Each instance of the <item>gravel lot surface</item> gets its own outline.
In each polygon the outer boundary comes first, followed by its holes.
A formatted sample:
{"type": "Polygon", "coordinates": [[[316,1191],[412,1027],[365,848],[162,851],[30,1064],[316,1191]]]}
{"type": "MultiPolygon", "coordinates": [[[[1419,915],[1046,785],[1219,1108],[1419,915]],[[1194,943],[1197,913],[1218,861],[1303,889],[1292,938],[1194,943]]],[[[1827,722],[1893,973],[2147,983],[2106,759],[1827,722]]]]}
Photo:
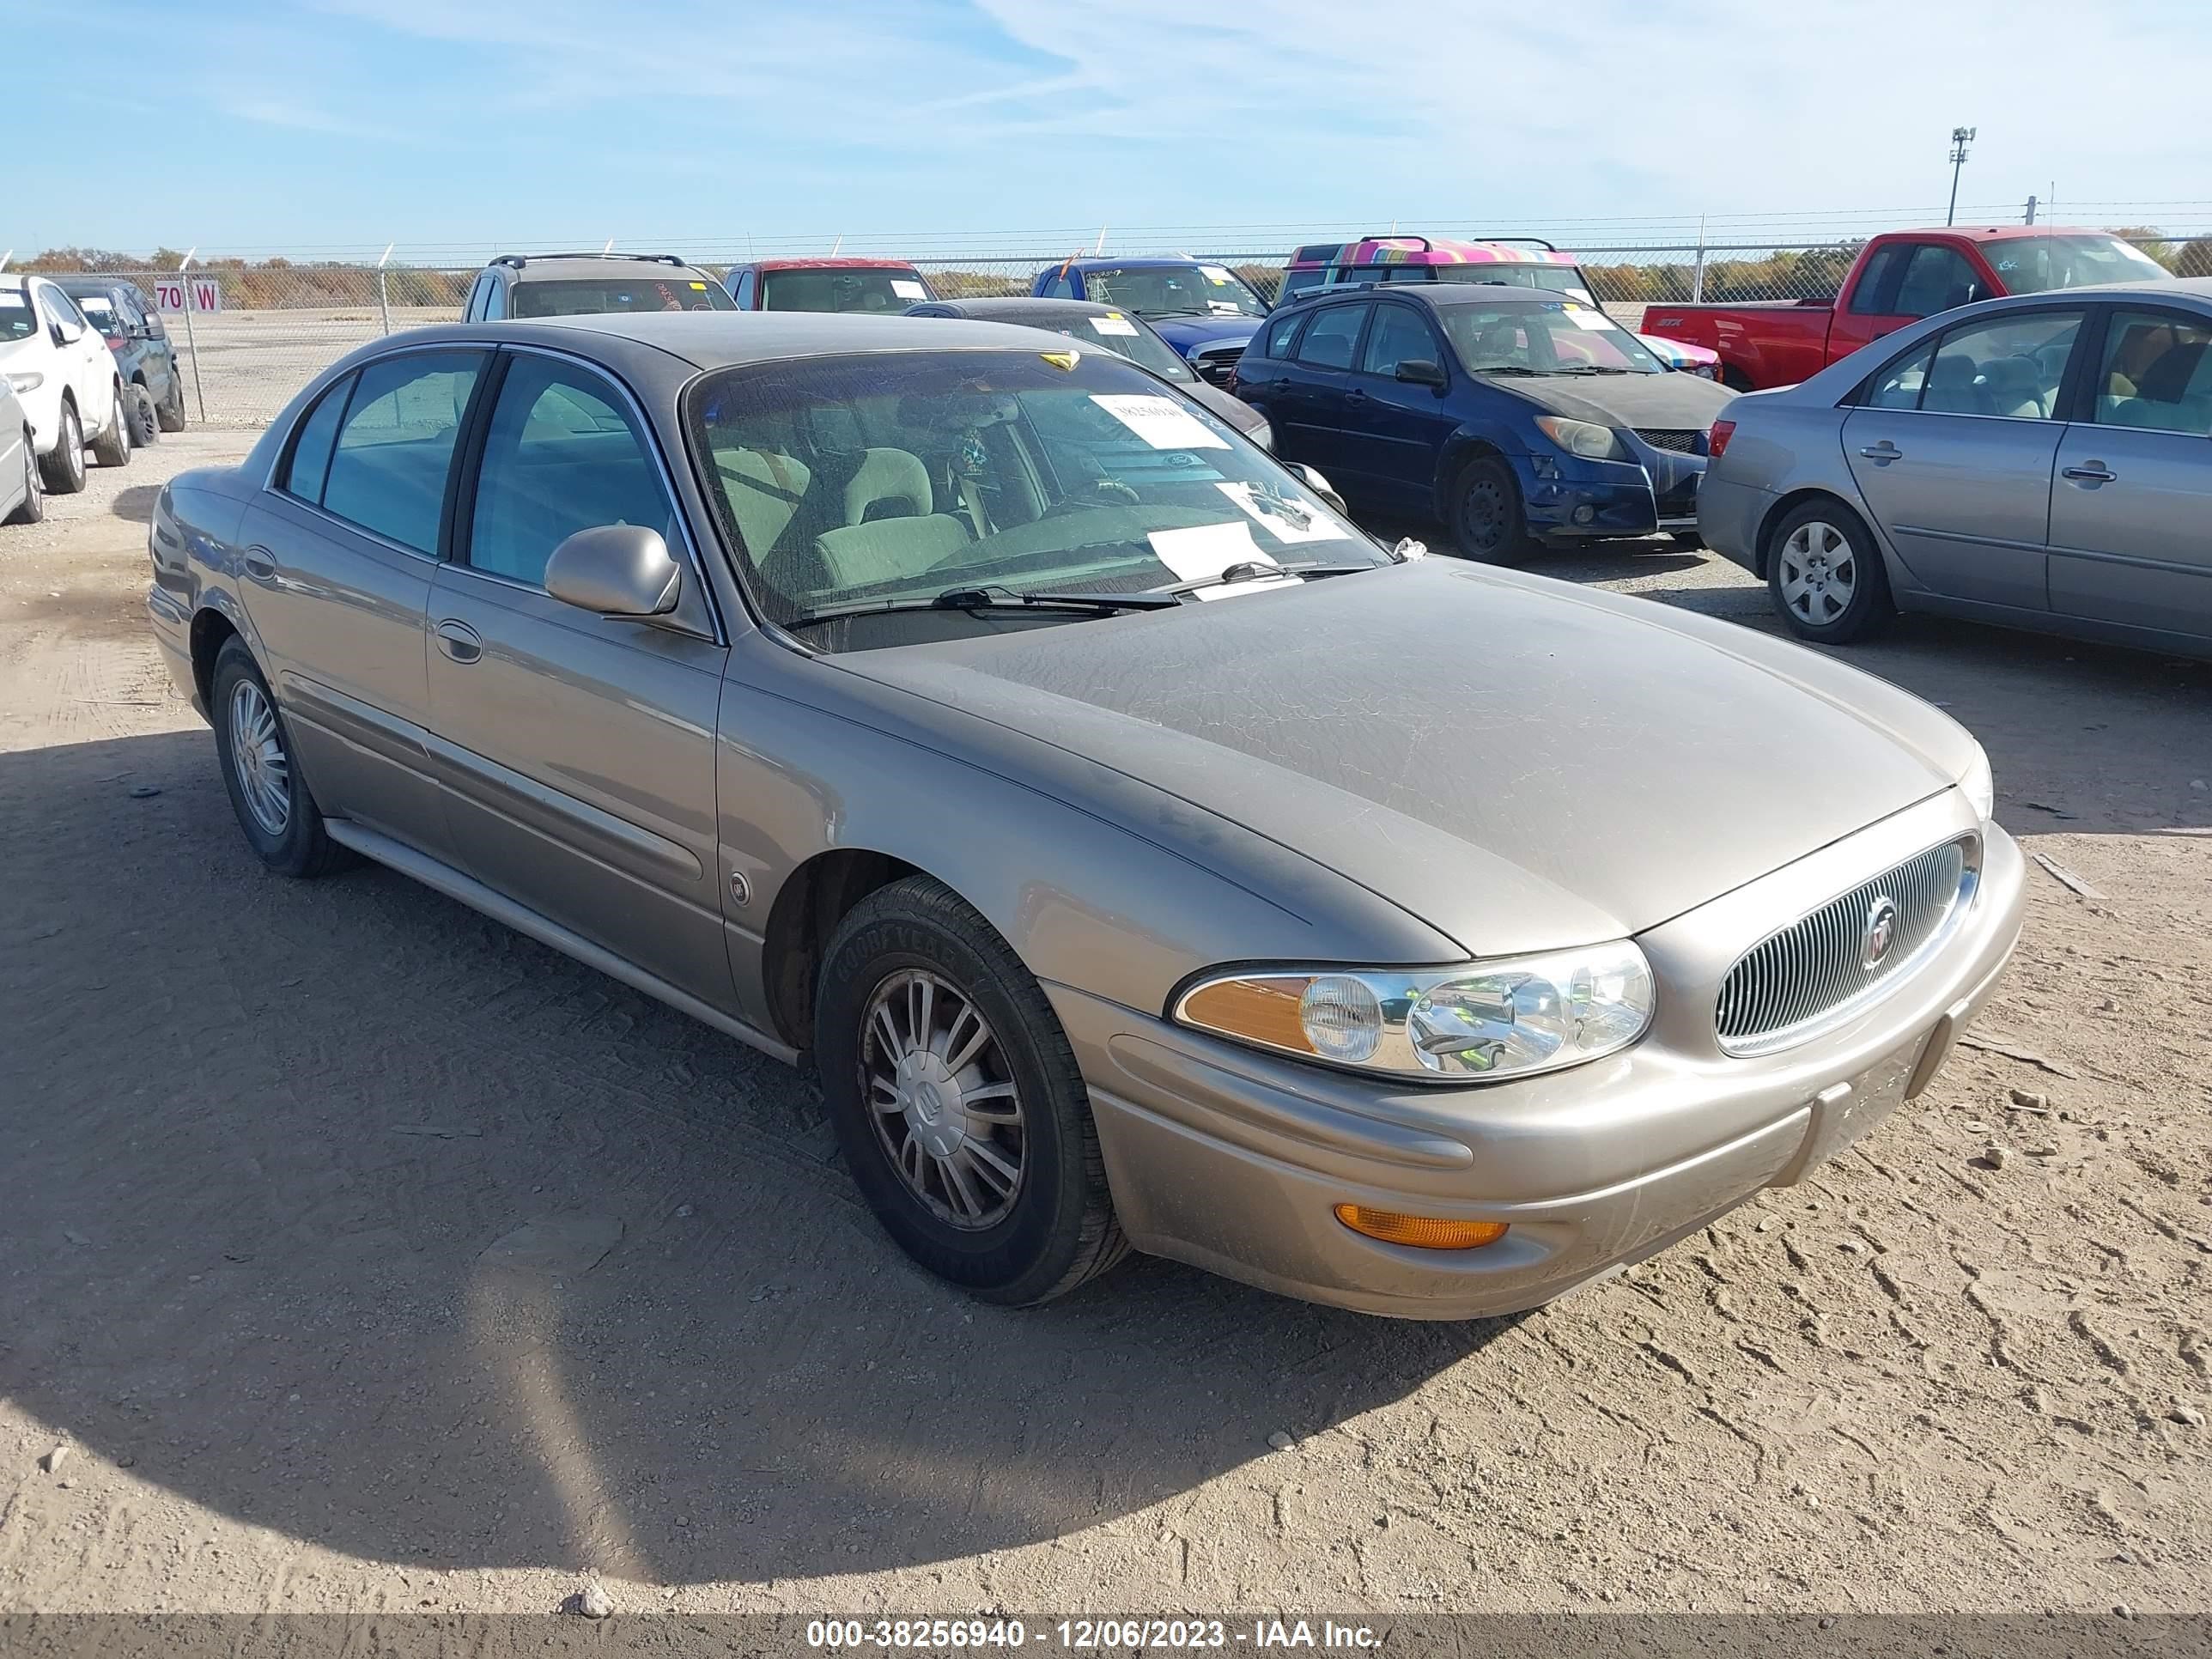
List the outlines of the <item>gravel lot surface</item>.
{"type": "MultiPolygon", "coordinates": [[[[1772,1192],[1632,1273],[1520,1319],[1446,1326],[1390,1323],[1299,1305],[1157,1261],[1136,1261],[1061,1304],[1019,1314],[970,1304],[908,1268],[852,1196],[809,1081],[399,877],[369,868],[314,884],[267,877],[235,830],[205,726],[169,690],[143,622],[145,517],[161,477],[243,453],[245,434],[172,437],[0,546],[0,1610],[551,1610],[595,1575],[617,1608],[1152,1611],[1418,1609],[2203,1610],[2212,1580],[2212,669],[1957,625],[1911,623],[1850,659],[1947,706],[1988,744],[2006,825],[2099,896],[2033,868],[2029,928],[2005,989],[1932,1092],[1803,1188],[1772,1192]]],[[[1769,628],[1764,595],[1730,566],[1671,550],[1555,562],[1555,573],[1769,628]]]]}

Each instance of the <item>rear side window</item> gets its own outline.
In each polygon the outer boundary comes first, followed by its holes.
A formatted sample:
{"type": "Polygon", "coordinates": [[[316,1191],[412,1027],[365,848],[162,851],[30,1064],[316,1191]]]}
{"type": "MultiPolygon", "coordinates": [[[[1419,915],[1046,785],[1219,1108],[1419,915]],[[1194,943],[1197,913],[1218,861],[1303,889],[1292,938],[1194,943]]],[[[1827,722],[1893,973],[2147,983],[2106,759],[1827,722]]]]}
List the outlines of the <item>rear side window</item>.
{"type": "Polygon", "coordinates": [[[298,427],[281,489],[301,500],[318,504],[321,501],[336,434],[355,379],[349,374],[327,389],[298,427]]]}
{"type": "Polygon", "coordinates": [[[1288,357],[1291,342],[1304,313],[1294,313],[1276,319],[1266,331],[1262,355],[1270,359],[1283,360],[1288,357]]]}
{"type": "Polygon", "coordinates": [[[322,504],[326,510],[420,554],[436,555],[446,484],[459,427],[483,363],[483,355],[471,350],[407,353],[372,363],[360,371],[354,396],[340,425],[325,483],[322,504]]]}
{"type": "Polygon", "coordinates": [[[1312,367],[1349,368],[1368,307],[1362,305],[1339,305],[1326,308],[1315,316],[1301,339],[1297,349],[1297,361],[1312,367]]]}

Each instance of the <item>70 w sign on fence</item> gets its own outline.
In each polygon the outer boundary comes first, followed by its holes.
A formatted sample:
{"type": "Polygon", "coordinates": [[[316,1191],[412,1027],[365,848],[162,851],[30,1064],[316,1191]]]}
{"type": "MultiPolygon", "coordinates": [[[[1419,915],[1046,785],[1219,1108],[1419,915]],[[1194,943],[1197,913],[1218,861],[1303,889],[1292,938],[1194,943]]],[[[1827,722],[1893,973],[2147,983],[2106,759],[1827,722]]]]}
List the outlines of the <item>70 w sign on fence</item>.
{"type": "Polygon", "coordinates": [[[214,278],[160,277],[152,279],[150,284],[157,306],[162,312],[180,313],[189,310],[201,313],[217,313],[223,308],[221,281],[214,278]]]}

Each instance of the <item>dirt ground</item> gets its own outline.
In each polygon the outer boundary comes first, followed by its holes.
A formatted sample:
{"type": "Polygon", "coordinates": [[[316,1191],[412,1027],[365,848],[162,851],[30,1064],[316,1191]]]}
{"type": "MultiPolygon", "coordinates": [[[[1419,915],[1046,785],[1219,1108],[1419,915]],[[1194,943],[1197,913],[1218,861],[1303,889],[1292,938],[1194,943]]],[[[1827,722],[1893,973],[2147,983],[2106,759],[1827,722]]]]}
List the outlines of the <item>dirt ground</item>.
{"type": "MultiPolygon", "coordinates": [[[[1850,659],[1946,706],[1988,744],[2005,824],[2100,896],[2033,868],[2029,928],[2004,991],[1932,1092],[1803,1188],[1771,1193],[1632,1273],[1522,1318],[1454,1326],[1392,1323],[1305,1306],[1143,1260],[1055,1306],[1018,1314],[970,1304],[908,1267],[855,1203],[804,1079],[401,878],[371,868],[314,884],[269,878],[236,832],[204,726],[170,692],[143,624],[145,515],[162,476],[242,453],[243,434],[193,432],[166,441],[0,544],[0,1610],[549,1610],[594,1575],[622,1610],[2203,1610],[2212,1580],[2212,1348],[2205,1282],[2212,1261],[2212,668],[1951,624],[1911,623],[1850,659]]],[[[1726,565],[1671,550],[1577,558],[1556,572],[1771,627],[1762,593],[1726,565]]]]}

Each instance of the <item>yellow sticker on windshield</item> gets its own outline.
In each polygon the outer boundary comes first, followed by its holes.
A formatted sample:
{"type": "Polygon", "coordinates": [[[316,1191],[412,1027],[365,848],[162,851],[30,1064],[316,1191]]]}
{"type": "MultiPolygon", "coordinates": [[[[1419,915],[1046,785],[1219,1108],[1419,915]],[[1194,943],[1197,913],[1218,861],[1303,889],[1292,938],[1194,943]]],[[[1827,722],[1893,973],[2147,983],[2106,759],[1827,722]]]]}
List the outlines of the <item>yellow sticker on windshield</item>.
{"type": "Polygon", "coordinates": [[[1065,352],[1049,352],[1039,354],[1043,361],[1064,371],[1072,372],[1079,360],[1080,353],[1073,350],[1065,352]]]}
{"type": "Polygon", "coordinates": [[[708,285],[702,282],[693,281],[689,283],[689,287],[695,290],[704,291],[708,285]]]}

